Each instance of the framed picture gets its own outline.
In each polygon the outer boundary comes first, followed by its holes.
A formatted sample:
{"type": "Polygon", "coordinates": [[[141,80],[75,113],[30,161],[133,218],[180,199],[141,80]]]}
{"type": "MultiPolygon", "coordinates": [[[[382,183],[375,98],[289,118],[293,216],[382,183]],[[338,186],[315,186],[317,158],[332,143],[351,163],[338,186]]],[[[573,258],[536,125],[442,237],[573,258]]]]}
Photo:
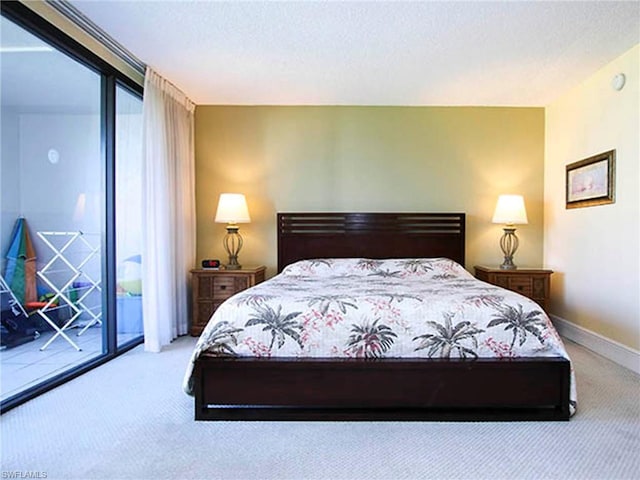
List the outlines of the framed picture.
{"type": "Polygon", "coordinates": [[[615,203],[615,150],[611,150],[568,165],[566,167],[566,209],[615,203]]]}

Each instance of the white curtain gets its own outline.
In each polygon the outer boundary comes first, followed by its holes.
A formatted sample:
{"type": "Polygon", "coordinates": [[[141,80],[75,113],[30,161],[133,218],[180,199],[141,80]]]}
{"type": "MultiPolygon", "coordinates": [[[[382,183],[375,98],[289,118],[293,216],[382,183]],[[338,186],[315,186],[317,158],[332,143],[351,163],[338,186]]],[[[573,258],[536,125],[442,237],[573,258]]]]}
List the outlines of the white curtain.
{"type": "Polygon", "coordinates": [[[144,144],[143,179],[143,219],[142,292],[145,344],[145,350],[157,352],[179,335],[187,334],[188,328],[188,297],[189,271],[195,263],[195,204],[194,115],[195,105],[179,90],[151,69],[146,70],[143,103],[143,140],[144,144]]]}

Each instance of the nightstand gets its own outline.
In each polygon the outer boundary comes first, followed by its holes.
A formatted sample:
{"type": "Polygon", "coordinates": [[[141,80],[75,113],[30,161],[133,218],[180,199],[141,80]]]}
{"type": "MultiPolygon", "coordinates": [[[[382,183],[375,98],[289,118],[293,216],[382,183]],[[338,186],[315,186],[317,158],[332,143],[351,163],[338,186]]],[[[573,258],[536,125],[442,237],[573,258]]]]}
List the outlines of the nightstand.
{"type": "Polygon", "coordinates": [[[475,276],[480,280],[514,291],[530,298],[535,301],[546,311],[550,293],[550,277],[553,271],[545,269],[530,269],[526,268],[511,270],[504,270],[497,268],[491,268],[483,266],[475,266],[475,276]]]}
{"type": "Polygon", "coordinates": [[[192,314],[190,332],[192,336],[199,336],[214,312],[224,300],[239,292],[264,281],[266,267],[261,265],[256,267],[245,267],[239,270],[231,270],[197,269],[191,270],[192,276],[192,314]]]}

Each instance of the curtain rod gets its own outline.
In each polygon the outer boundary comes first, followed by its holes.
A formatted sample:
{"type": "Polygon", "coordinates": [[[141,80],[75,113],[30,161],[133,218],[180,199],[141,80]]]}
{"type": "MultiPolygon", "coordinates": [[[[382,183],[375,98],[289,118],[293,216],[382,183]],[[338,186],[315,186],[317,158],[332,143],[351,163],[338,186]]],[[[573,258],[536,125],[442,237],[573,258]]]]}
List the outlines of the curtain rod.
{"type": "Polygon", "coordinates": [[[62,15],[84,31],[101,44],[117,57],[126,63],[137,72],[144,76],[147,65],[140,60],[109,35],[105,32],[67,0],[45,0],[46,3],[62,15]]]}

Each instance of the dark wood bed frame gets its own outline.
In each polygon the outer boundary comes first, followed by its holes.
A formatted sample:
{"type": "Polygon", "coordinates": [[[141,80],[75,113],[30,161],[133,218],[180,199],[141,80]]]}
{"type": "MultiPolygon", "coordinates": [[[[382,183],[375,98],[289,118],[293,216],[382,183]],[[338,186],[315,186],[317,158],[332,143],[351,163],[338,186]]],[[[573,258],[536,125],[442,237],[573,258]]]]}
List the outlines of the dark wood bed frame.
{"type": "MultiPolygon", "coordinates": [[[[570,362],[563,358],[478,359],[474,360],[413,358],[384,359],[242,358],[217,357],[205,354],[197,360],[194,373],[195,420],[557,420],[569,420],[570,362]]],[[[301,259],[362,257],[367,258],[446,257],[465,265],[465,213],[279,213],[278,218],[278,272],[288,264],[301,259]]]]}

